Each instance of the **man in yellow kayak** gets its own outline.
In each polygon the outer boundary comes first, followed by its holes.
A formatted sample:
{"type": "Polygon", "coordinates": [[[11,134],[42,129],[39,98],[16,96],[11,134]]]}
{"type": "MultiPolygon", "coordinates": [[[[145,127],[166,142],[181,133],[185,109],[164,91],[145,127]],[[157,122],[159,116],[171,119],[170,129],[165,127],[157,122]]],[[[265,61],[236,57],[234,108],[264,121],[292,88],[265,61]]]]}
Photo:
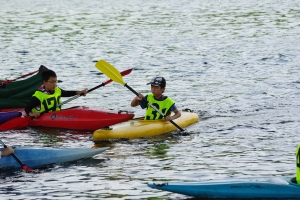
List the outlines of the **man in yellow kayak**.
{"type": "Polygon", "coordinates": [[[61,103],[61,101],[60,97],[68,97],[73,96],[77,94],[82,94],[85,96],[87,93],[87,89],[80,91],[66,91],[58,87],[57,86],[57,77],[55,72],[51,70],[47,70],[42,73],[42,81],[43,85],[34,93],[29,103],[25,108],[25,113],[31,117],[39,118],[38,117],[43,113],[45,113],[53,111],[60,110],[60,107],[56,106],[61,103]]]}
{"type": "Polygon", "coordinates": [[[148,102],[153,105],[166,116],[165,119],[166,121],[170,121],[180,117],[181,115],[180,111],[179,111],[175,105],[174,101],[169,97],[163,95],[166,85],[166,80],[162,77],[155,77],[146,85],[151,84],[151,90],[152,94],[149,94],[144,97],[141,93],[137,96],[132,100],[131,105],[133,107],[140,105],[143,109],[147,107],[145,118],[143,119],[148,120],[152,120],[163,119],[164,117],[158,112],[150,106],[147,106],[147,103],[144,101],[142,101],[143,98],[148,102]],[[172,112],[176,113],[172,116],[171,117],[171,112],[172,112]]]}

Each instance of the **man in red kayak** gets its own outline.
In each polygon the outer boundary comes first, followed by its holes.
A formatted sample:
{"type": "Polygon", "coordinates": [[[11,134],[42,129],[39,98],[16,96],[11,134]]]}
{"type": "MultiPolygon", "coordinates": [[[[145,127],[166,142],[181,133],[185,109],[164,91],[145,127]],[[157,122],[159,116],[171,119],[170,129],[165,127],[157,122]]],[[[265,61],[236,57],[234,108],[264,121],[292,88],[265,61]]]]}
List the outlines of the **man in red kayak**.
{"type": "Polygon", "coordinates": [[[7,156],[13,153],[14,153],[14,151],[12,147],[9,146],[4,149],[5,150],[0,151],[0,159],[1,157],[2,156],[7,156]]]}
{"type": "Polygon", "coordinates": [[[151,90],[152,94],[149,94],[144,97],[141,93],[137,96],[132,100],[131,105],[133,107],[140,105],[143,109],[147,107],[145,118],[143,119],[148,120],[164,119],[163,118],[163,116],[152,108],[153,107],[147,106],[146,102],[141,100],[144,98],[148,102],[153,105],[165,115],[165,120],[169,121],[177,118],[181,116],[180,112],[175,105],[174,101],[169,97],[163,95],[166,86],[166,82],[164,78],[165,77],[155,77],[146,85],[151,84],[151,90]],[[171,112],[172,112],[176,113],[172,116],[171,117],[171,112]]]}
{"type": "Polygon", "coordinates": [[[61,108],[57,106],[61,103],[61,97],[68,97],[73,96],[78,94],[82,95],[81,94],[85,96],[87,93],[87,89],[80,91],[66,91],[58,87],[57,86],[57,77],[55,72],[51,70],[47,70],[42,73],[42,81],[43,85],[34,93],[30,101],[26,107],[25,106],[25,110],[26,114],[32,117],[38,118],[41,114],[46,113],[53,111],[57,111],[61,109],[61,108]]]}

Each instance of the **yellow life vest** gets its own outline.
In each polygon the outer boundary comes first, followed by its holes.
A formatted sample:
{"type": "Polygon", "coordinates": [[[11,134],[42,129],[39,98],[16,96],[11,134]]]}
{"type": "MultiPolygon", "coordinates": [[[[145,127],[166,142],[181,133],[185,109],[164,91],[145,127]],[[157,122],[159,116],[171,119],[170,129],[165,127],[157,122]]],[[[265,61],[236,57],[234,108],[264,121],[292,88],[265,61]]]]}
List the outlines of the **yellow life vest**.
{"type": "Polygon", "coordinates": [[[37,97],[40,101],[42,103],[36,107],[32,109],[32,112],[37,112],[46,113],[57,110],[60,110],[60,107],[56,106],[61,103],[61,98],[60,100],[61,94],[61,89],[57,87],[56,87],[53,94],[47,94],[39,90],[35,92],[33,96],[37,97]]]}
{"type": "Polygon", "coordinates": [[[296,180],[299,185],[300,183],[300,144],[299,144],[296,151],[296,180]]]}
{"type": "MultiPolygon", "coordinates": [[[[168,114],[171,107],[173,106],[174,102],[171,98],[168,97],[162,100],[157,100],[155,99],[153,94],[148,94],[147,97],[147,101],[154,106],[159,110],[165,115],[167,115],[168,114]]],[[[146,114],[144,120],[151,120],[164,119],[164,117],[158,113],[158,112],[148,105],[147,107],[146,114]]]]}

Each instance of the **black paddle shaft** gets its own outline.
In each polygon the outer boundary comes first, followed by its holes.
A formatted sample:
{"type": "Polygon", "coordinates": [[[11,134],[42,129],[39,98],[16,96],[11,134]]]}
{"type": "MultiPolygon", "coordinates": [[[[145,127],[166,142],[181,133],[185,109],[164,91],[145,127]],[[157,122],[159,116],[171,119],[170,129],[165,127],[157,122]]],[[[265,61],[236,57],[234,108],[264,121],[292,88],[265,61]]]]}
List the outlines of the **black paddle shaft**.
{"type": "MultiPolygon", "coordinates": [[[[113,81],[114,80],[109,79],[111,80],[107,80],[107,81],[102,83],[99,85],[92,88],[87,91],[87,93],[89,93],[99,88],[104,86],[109,83],[113,81]]],[[[65,101],[58,105],[58,107],[63,105],[73,100],[79,98],[77,97],[83,96],[82,92],[81,94],[78,94],[71,98],[65,101]]],[[[124,76],[129,75],[127,74],[131,73],[132,69],[131,68],[124,71],[121,72],[121,75],[124,76]]]]}
{"type": "MultiPolygon", "coordinates": [[[[99,85],[94,87],[93,88],[88,90],[88,93],[92,92],[94,90],[99,88],[106,85],[104,84],[106,83],[103,83],[99,85]]],[[[83,95],[82,93],[81,95],[83,95]]]]}
{"type": "MultiPolygon", "coordinates": [[[[77,97],[83,96],[83,94],[79,94],[65,101],[58,105],[58,107],[63,105],[73,100],[79,98],[77,97]]],[[[99,85],[94,87],[93,88],[88,90],[87,93],[91,92],[96,89],[101,88],[99,87],[105,86],[105,83],[103,83],[99,85]]]]}
{"type": "MultiPolygon", "coordinates": [[[[158,112],[164,117],[166,116],[161,112],[154,106],[148,102],[143,98],[142,100],[144,101],[151,107],[158,112]]],[[[127,84],[126,82],[124,86],[126,87],[131,91],[138,96],[140,95],[133,89],[128,85],[127,84]]],[[[172,120],[170,120],[171,123],[181,131],[183,132],[185,130],[183,129],[172,120]]]]}

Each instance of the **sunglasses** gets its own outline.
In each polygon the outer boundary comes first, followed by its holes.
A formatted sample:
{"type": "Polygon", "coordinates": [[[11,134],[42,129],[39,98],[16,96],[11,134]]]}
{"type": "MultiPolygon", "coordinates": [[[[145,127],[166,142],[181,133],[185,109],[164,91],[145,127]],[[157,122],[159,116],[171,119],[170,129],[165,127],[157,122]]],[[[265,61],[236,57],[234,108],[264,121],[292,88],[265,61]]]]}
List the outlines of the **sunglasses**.
{"type": "Polygon", "coordinates": [[[48,83],[53,84],[57,84],[59,82],[57,81],[47,81],[48,83]]]}

